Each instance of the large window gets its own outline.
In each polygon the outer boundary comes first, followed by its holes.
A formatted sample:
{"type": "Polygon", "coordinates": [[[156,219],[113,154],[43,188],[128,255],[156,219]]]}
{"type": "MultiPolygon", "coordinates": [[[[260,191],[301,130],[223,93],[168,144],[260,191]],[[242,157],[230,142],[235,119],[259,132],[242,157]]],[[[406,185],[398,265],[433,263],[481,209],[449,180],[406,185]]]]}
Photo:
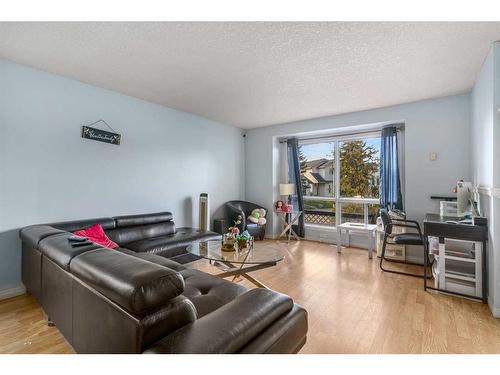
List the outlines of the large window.
{"type": "Polygon", "coordinates": [[[301,180],[304,197],[304,204],[305,224],[332,227],[345,222],[375,223],[379,207],[379,182],[380,136],[379,132],[367,135],[347,138],[346,137],[330,138],[318,141],[304,140],[299,143],[299,154],[301,165],[301,180]]]}

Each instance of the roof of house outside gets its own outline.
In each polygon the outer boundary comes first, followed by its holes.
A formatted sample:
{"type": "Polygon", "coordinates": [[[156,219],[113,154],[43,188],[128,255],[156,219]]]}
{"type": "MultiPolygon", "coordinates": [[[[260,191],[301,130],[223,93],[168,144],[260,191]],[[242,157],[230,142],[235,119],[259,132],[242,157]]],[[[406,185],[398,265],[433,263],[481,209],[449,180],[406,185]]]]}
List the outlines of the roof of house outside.
{"type": "Polygon", "coordinates": [[[303,175],[309,182],[313,184],[317,184],[332,183],[333,181],[333,179],[329,180],[326,179],[318,173],[315,173],[308,171],[303,174],[303,175]]]}
{"type": "Polygon", "coordinates": [[[306,162],[306,166],[308,169],[311,168],[324,168],[330,165],[333,161],[332,159],[320,158],[322,159],[311,160],[306,162]]]}

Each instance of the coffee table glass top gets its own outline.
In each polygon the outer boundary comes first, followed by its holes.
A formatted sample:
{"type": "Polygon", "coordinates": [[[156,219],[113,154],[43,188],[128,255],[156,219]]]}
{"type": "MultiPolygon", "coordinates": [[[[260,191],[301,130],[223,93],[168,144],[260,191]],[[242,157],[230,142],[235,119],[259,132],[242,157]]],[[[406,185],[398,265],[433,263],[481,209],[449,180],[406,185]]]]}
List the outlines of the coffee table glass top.
{"type": "Polygon", "coordinates": [[[222,242],[220,241],[206,241],[194,243],[188,246],[187,251],[193,254],[209,260],[233,263],[257,264],[274,263],[281,261],[284,257],[284,251],[277,246],[269,243],[265,243],[255,242],[252,250],[244,249],[240,251],[235,251],[229,252],[221,250],[222,242]]]}

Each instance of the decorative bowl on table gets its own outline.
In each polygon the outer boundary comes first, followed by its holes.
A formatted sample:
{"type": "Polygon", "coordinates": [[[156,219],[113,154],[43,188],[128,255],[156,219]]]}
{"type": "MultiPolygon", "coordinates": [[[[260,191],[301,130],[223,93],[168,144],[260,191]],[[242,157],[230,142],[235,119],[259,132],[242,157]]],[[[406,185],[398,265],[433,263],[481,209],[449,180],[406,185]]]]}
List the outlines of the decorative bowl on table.
{"type": "Polygon", "coordinates": [[[221,250],[224,252],[233,252],[237,249],[236,248],[235,244],[224,243],[223,245],[222,243],[221,250]]]}
{"type": "Polygon", "coordinates": [[[221,250],[227,252],[232,252],[236,250],[236,245],[237,243],[235,238],[233,234],[232,233],[228,233],[223,236],[221,250]]]}

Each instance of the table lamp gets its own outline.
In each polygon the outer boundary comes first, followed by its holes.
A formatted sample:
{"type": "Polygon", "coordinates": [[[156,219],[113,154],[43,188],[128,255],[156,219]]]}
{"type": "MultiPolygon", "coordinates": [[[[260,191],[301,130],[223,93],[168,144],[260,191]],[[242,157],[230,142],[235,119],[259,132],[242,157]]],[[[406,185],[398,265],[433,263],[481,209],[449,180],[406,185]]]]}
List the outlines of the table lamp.
{"type": "Polygon", "coordinates": [[[279,188],[280,190],[280,195],[284,196],[288,196],[288,203],[291,204],[291,197],[294,193],[295,195],[295,185],[293,184],[288,183],[284,184],[280,184],[279,188]]]}

